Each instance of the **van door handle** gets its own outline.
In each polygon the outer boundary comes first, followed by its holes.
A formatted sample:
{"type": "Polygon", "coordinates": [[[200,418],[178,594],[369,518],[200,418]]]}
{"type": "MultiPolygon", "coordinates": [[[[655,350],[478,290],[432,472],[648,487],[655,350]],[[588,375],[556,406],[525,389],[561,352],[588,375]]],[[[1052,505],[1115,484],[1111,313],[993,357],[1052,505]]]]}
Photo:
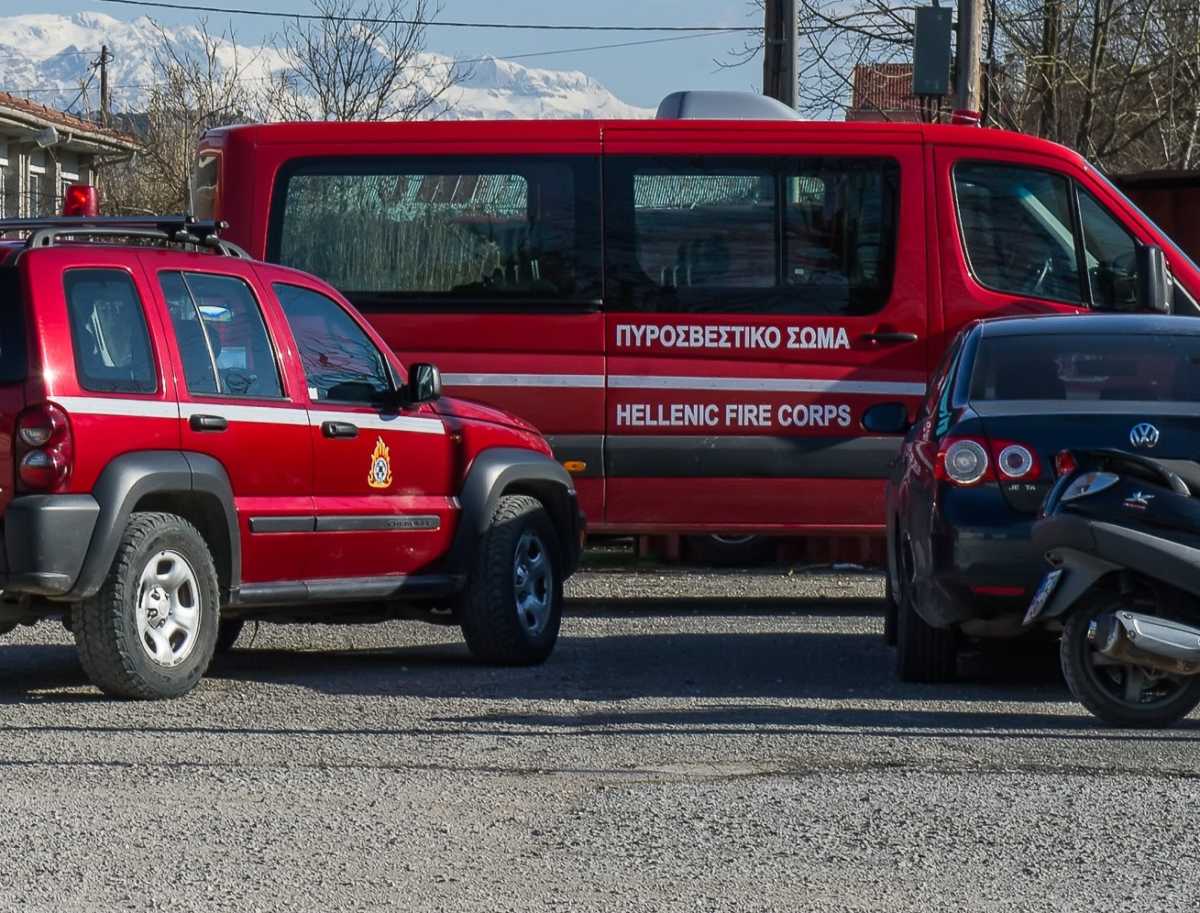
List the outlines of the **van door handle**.
{"type": "Polygon", "coordinates": [[[225,431],[228,427],[228,420],[222,416],[206,414],[192,414],[189,419],[189,425],[192,430],[198,432],[206,432],[204,431],[216,432],[225,431]]]}
{"type": "Polygon", "coordinates": [[[326,421],[321,424],[321,430],[324,437],[331,438],[355,438],[358,434],[358,427],[350,422],[326,421]]]}
{"type": "Polygon", "coordinates": [[[884,332],[875,332],[864,334],[862,338],[874,344],[883,344],[888,345],[893,344],[912,343],[918,341],[919,337],[917,333],[912,332],[890,331],[884,332]]]}

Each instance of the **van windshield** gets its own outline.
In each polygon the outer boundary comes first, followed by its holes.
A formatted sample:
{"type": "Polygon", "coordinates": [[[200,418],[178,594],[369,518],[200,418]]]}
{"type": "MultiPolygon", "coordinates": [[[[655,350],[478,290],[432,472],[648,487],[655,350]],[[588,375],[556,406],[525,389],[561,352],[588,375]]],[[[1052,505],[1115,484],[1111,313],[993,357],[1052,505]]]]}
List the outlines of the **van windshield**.
{"type": "Polygon", "coordinates": [[[986,337],[980,340],[970,387],[970,401],[1055,400],[1075,402],[1200,402],[1200,335],[1102,334],[1057,334],[986,337]]]}
{"type": "Polygon", "coordinates": [[[1194,270],[1200,273],[1200,266],[1152,219],[1123,191],[1109,178],[1098,171],[1092,172],[1141,217],[1146,223],[1154,228],[1166,241],[1173,254],[1189,265],[1194,270]]]}

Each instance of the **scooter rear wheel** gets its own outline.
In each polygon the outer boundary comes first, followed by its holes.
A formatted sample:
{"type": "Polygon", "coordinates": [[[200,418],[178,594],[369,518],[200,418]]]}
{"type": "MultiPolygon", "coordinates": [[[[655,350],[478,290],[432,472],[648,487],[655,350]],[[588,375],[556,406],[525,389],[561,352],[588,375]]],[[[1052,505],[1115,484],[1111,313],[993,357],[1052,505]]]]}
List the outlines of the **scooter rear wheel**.
{"type": "MultiPolygon", "coordinates": [[[[1098,592],[1083,602],[1066,622],[1060,645],[1060,657],[1063,674],[1074,697],[1096,716],[1110,725],[1134,728],[1158,728],[1173,725],[1200,705],[1200,677],[1177,676],[1111,660],[1093,648],[1088,635],[1090,623],[1102,614],[1132,607],[1129,598],[1114,592],[1098,592]]],[[[1155,607],[1136,605],[1139,611],[1155,612],[1155,607]]]]}

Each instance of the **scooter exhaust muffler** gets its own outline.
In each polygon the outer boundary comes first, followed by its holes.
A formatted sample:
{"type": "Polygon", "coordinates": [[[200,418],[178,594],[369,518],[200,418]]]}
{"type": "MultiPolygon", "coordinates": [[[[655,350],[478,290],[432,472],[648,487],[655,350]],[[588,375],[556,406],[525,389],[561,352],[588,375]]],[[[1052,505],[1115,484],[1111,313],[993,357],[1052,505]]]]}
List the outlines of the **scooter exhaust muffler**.
{"type": "Polygon", "coordinates": [[[1152,668],[1158,671],[1180,675],[1200,675],[1200,629],[1157,617],[1123,610],[1101,615],[1090,623],[1088,633],[1089,642],[1102,654],[1121,662],[1152,668]]]}

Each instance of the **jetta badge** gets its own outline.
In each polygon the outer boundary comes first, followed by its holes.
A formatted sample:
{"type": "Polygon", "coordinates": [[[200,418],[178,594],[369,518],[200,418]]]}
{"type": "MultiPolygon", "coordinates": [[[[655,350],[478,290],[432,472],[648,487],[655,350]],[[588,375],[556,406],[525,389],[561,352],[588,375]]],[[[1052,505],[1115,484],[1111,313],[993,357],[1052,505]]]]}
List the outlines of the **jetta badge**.
{"type": "Polygon", "coordinates": [[[1159,440],[1159,430],[1153,425],[1145,421],[1134,426],[1131,431],[1129,437],[1131,443],[1133,447],[1147,449],[1155,447],[1159,440]]]}

